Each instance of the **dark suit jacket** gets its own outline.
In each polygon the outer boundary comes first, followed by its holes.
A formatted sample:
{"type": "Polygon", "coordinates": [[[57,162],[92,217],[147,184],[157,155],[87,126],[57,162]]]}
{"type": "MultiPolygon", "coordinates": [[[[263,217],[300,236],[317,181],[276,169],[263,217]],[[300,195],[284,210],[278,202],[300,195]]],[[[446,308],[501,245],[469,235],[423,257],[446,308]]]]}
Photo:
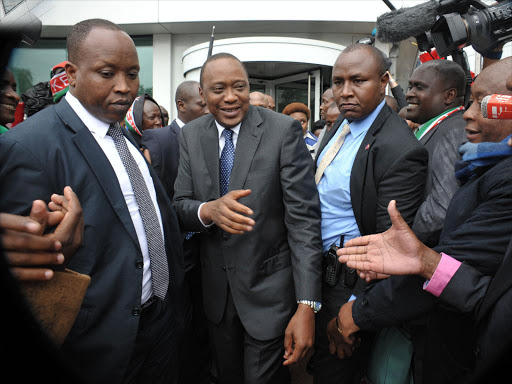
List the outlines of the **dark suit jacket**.
{"type": "Polygon", "coordinates": [[[171,201],[174,195],[174,183],[177,176],[179,161],[179,142],[180,128],[174,119],[169,126],[143,131],[141,146],[149,150],[151,158],[151,164],[155,171],[158,175],[171,201]]]}
{"type": "Polygon", "coordinates": [[[454,163],[460,159],[459,148],[466,139],[465,129],[466,124],[462,117],[464,111],[458,111],[443,121],[435,128],[426,134],[420,141],[429,152],[429,164],[425,192],[425,200],[417,211],[412,228],[416,235],[426,246],[433,247],[437,245],[442,230],[447,209],[451,200],[459,185],[455,175],[454,163]]]}
{"type": "MultiPolygon", "coordinates": [[[[358,150],[352,167],[350,185],[352,206],[355,218],[362,236],[383,232],[391,226],[387,208],[389,201],[396,200],[397,206],[405,220],[411,224],[418,208],[423,198],[428,160],[428,154],[426,150],[417,140],[405,122],[385,104],[366,134],[358,150]]],[[[324,137],[321,143],[317,158],[343,122],[344,117],[340,115],[332,128],[324,137]]],[[[359,278],[353,292],[357,296],[368,284],[359,278]]]]}
{"type": "Polygon", "coordinates": [[[461,265],[441,294],[440,300],[462,312],[467,312],[474,316],[477,328],[477,344],[476,348],[477,366],[482,371],[490,368],[502,354],[510,350],[512,343],[512,336],[510,332],[510,320],[512,316],[512,281],[511,277],[512,265],[512,240],[511,240],[501,265],[494,276],[482,272],[466,263],[461,265]]]}
{"type": "MultiPolygon", "coordinates": [[[[356,155],[352,169],[350,184],[352,207],[354,211],[355,218],[362,236],[383,232],[391,226],[387,208],[389,201],[396,200],[398,208],[406,221],[411,223],[423,197],[427,168],[428,154],[425,148],[418,142],[405,122],[385,104],[366,134],[356,155]]],[[[317,158],[334,135],[342,123],[344,118],[340,116],[330,131],[326,133],[320,145],[317,158]]]]}
{"type": "MultiPolygon", "coordinates": [[[[473,325],[468,315],[446,311],[434,296],[423,290],[424,279],[417,276],[392,276],[391,278],[381,281],[363,294],[355,301],[352,309],[355,323],[362,329],[369,329],[373,330],[429,315],[430,330],[427,339],[430,345],[427,349],[436,349],[425,355],[431,358],[436,357],[437,361],[432,363],[435,369],[428,369],[426,361],[425,372],[444,374],[444,378],[436,378],[448,381],[462,372],[452,372],[451,368],[460,368],[467,373],[471,368],[474,355],[472,350],[474,339],[472,333],[473,325]]],[[[436,251],[445,253],[477,269],[484,274],[494,275],[501,264],[512,234],[512,158],[507,158],[488,170],[479,177],[475,177],[459,188],[453,198],[446,215],[445,225],[436,251]]],[[[441,295],[440,300],[451,290],[447,290],[441,295]]]]}
{"type": "MultiPolygon", "coordinates": [[[[0,189],[2,197],[0,211],[28,215],[33,200],[40,199],[48,202],[53,193],[61,194],[65,186],[72,186],[82,205],[85,229],[83,245],[70,260],[67,267],[78,272],[90,275],[91,281],[78,316],[62,348],[63,353],[77,363],[84,378],[97,383],[117,383],[121,381],[131,357],[138,329],[139,321],[142,280],[142,256],[135,230],[115,173],[109,161],[90,132],[66,101],[62,100],[59,104],[46,108],[0,138],[0,189]]],[[[162,217],[170,272],[170,285],[165,304],[173,307],[176,319],[181,324],[183,271],[181,243],[176,215],[154,171],[149,167],[154,182],[162,217]]]]}
{"type": "Polygon", "coordinates": [[[312,160],[304,142],[300,125],[290,117],[262,108],[250,106],[241,126],[236,146],[234,165],[231,175],[229,190],[252,189],[252,194],[238,201],[254,210],[252,217],[256,223],[253,231],[240,235],[231,235],[214,226],[206,230],[198,218],[198,209],[201,203],[219,198],[219,136],[213,115],[202,116],[184,126],[180,140],[180,165],[175,187],[174,203],[181,223],[185,230],[203,232],[199,235],[205,309],[207,318],[214,323],[219,323],[223,315],[229,286],[240,320],[249,334],[259,340],[269,340],[283,335],[287,325],[297,308],[296,299],[321,301],[321,249],[319,201],[312,170],[312,160]]]}

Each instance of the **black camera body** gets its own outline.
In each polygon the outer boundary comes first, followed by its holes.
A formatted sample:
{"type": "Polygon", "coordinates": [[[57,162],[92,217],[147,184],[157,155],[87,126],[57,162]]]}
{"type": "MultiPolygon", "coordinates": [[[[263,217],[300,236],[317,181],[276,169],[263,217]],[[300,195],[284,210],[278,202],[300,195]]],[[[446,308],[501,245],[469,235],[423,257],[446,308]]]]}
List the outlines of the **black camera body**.
{"type": "Polygon", "coordinates": [[[462,46],[471,45],[478,52],[485,56],[499,45],[512,39],[512,1],[504,1],[492,6],[487,6],[479,0],[464,0],[460,1],[446,0],[440,0],[438,7],[439,18],[429,31],[416,37],[419,49],[426,52],[435,47],[440,57],[446,57],[462,46]]]}

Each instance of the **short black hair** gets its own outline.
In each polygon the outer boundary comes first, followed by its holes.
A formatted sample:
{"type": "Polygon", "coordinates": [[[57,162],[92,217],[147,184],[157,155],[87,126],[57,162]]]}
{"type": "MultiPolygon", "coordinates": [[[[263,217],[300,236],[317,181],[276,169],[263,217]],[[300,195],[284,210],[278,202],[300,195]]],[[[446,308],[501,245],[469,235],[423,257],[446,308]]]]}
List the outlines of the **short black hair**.
{"type": "Polygon", "coordinates": [[[378,71],[380,76],[384,75],[385,72],[388,71],[391,65],[391,62],[383,52],[377,48],[371,45],[365,44],[356,43],[346,47],[341,54],[354,52],[363,49],[367,50],[374,58],[376,60],[378,67],[378,71]]]}
{"type": "Polygon", "coordinates": [[[176,107],[179,100],[187,102],[191,99],[190,98],[199,93],[198,89],[200,85],[198,81],[188,80],[183,82],[177,87],[175,97],[175,99],[176,107]]]}
{"type": "Polygon", "coordinates": [[[105,19],[88,19],[75,24],[72,29],[66,40],[66,46],[68,54],[68,61],[74,63],[78,63],[80,59],[80,47],[92,30],[97,28],[115,31],[120,31],[125,32],[119,26],[105,19]]]}
{"type": "Polygon", "coordinates": [[[464,71],[460,65],[450,60],[442,59],[437,60],[431,60],[422,64],[417,68],[429,68],[435,71],[435,76],[439,77],[442,83],[446,85],[446,89],[454,88],[457,93],[457,97],[461,97],[465,95],[466,80],[466,76],[464,71]]]}
{"type": "Polygon", "coordinates": [[[236,61],[240,63],[244,70],[246,74],[247,78],[249,78],[248,72],[244,64],[235,56],[229,53],[223,52],[221,52],[213,55],[207,58],[202,67],[200,73],[200,85],[202,89],[203,87],[203,77],[204,71],[207,65],[211,62],[221,59],[231,59],[236,61]]]}

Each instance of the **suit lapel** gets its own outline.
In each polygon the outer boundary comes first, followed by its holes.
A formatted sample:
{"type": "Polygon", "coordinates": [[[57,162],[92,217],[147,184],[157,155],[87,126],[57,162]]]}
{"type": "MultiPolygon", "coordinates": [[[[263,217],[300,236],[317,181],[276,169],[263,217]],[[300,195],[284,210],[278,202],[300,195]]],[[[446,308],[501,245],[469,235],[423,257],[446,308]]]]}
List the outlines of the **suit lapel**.
{"type": "Polygon", "coordinates": [[[138,239],[127,207],[115,173],[111,165],[106,156],[88,129],[68,104],[64,98],[56,107],[56,111],[63,122],[68,128],[76,133],[72,138],[75,144],[89,165],[92,171],[98,180],[100,185],[104,191],[107,198],[114,211],[137,246],[139,246],[138,239]]]}
{"type": "Polygon", "coordinates": [[[432,137],[437,130],[438,127],[435,127],[435,128],[431,130],[420,139],[420,142],[424,147],[426,144],[432,137]]]}
{"type": "MultiPolygon", "coordinates": [[[[355,217],[358,224],[363,223],[362,210],[364,185],[367,178],[367,165],[372,146],[376,138],[375,136],[382,126],[391,112],[391,110],[385,104],[366,134],[359,148],[355,158],[351,172],[350,186],[351,194],[351,199],[355,217]]],[[[361,235],[366,234],[361,224],[360,227],[361,235]]],[[[364,198],[372,199],[371,195],[364,198]]],[[[372,175],[370,175],[369,179],[373,180],[372,175]]]]}
{"type": "Polygon", "coordinates": [[[201,136],[201,144],[207,168],[214,190],[214,198],[220,197],[219,164],[219,139],[217,127],[213,118],[212,122],[203,129],[205,130],[201,136]]]}
{"type": "Polygon", "coordinates": [[[262,122],[261,117],[255,108],[251,106],[246,117],[243,121],[239,132],[239,136],[237,140],[234,163],[230,178],[229,190],[235,190],[242,189],[243,187],[253,159],[256,150],[260,142],[263,131],[260,126],[262,122]]]}

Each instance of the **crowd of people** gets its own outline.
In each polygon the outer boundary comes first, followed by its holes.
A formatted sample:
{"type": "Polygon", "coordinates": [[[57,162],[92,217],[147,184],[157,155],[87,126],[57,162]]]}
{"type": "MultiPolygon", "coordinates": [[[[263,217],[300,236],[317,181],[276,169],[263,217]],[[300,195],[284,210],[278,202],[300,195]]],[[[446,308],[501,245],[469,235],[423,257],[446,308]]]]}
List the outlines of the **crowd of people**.
{"type": "MultiPolygon", "coordinates": [[[[344,49],[333,64],[331,86],[322,93],[319,121],[311,122],[312,110],[299,101],[286,105],[279,114],[272,96],[250,90],[247,70],[238,58],[226,52],[209,56],[201,68],[199,81],[183,81],[175,91],[176,118],[169,122],[169,112],[148,94],[139,95],[139,61],[133,40],[117,25],[101,18],[77,22],[67,37],[68,60],[52,67],[42,103],[33,103],[25,121],[9,129],[19,100],[14,75],[7,67],[2,70],[0,97],[0,228],[7,282],[45,284],[64,268],[90,276],[91,280],[74,323],[62,346],[58,350],[44,332],[22,341],[27,349],[35,343],[44,376],[57,382],[112,383],[291,383],[290,369],[305,361],[314,383],[460,383],[485,381],[512,345],[507,325],[511,314],[509,267],[512,242],[512,120],[484,119],[480,101],[489,94],[512,95],[512,57],[487,64],[471,85],[471,104],[465,105],[466,73],[450,59],[425,61],[411,73],[406,94],[390,74],[390,61],[380,50],[369,44],[353,44],[344,49]]],[[[36,330],[22,296],[10,285],[9,297],[21,307],[12,324],[21,333],[36,330]]]]}

